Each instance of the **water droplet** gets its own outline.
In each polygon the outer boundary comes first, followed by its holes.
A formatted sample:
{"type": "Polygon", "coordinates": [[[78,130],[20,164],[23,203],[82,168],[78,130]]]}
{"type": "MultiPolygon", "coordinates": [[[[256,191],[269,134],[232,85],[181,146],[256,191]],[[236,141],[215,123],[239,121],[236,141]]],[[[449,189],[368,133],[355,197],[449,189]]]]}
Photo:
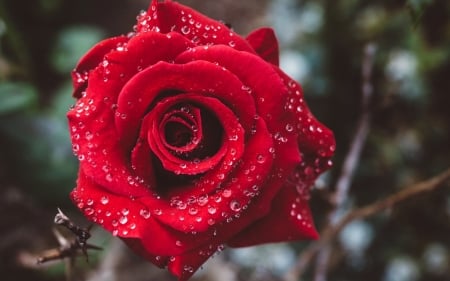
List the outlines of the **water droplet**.
{"type": "Polygon", "coordinates": [[[209,206],[208,209],[208,213],[211,214],[215,214],[217,211],[216,207],[212,206],[209,206]]]}
{"type": "Polygon", "coordinates": [[[185,35],[189,34],[190,32],[190,27],[188,26],[184,26],[181,28],[181,32],[185,35]]]}
{"type": "Polygon", "coordinates": [[[292,132],[294,128],[291,124],[287,124],[285,127],[286,131],[288,132],[292,132]]]}
{"type": "Polygon", "coordinates": [[[90,208],[87,208],[84,210],[86,215],[89,216],[93,214],[94,213],[94,209],[90,208]]]}
{"type": "Polygon", "coordinates": [[[202,195],[198,198],[197,203],[200,206],[205,206],[207,204],[209,200],[208,199],[208,195],[204,194],[206,195],[202,195]]]}
{"type": "Polygon", "coordinates": [[[100,202],[104,205],[108,204],[109,200],[110,199],[106,196],[103,196],[100,200],[100,202]]]}
{"type": "Polygon", "coordinates": [[[191,209],[190,207],[188,211],[190,215],[196,215],[198,213],[198,209],[193,207],[191,209]]]}
{"type": "Polygon", "coordinates": [[[191,273],[194,271],[193,267],[186,265],[183,267],[183,270],[188,272],[191,273]]]}
{"type": "Polygon", "coordinates": [[[145,209],[141,209],[140,211],[140,215],[145,219],[151,218],[150,217],[151,215],[149,211],[145,209]]]}
{"type": "Polygon", "coordinates": [[[223,197],[227,198],[231,196],[232,191],[229,189],[224,189],[222,193],[223,197]]]}
{"type": "Polygon", "coordinates": [[[265,162],[266,158],[264,155],[260,154],[258,154],[257,157],[257,162],[261,164],[263,164],[265,162]]]}
{"type": "Polygon", "coordinates": [[[111,174],[107,174],[105,177],[106,181],[111,182],[113,181],[113,178],[111,174]]]}
{"type": "Polygon", "coordinates": [[[160,215],[162,214],[162,210],[160,209],[155,209],[154,212],[154,214],[159,216],[160,215]]]}
{"type": "Polygon", "coordinates": [[[237,200],[233,200],[230,202],[230,206],[231,210],[237,212],[241,210],[241,205],[237,200]]]}

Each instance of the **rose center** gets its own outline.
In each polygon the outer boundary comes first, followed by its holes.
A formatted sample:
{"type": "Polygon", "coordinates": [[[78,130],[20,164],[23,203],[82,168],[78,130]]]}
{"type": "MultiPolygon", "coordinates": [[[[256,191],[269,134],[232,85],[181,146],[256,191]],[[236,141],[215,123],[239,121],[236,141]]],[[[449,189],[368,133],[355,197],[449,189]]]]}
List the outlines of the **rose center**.
{"type": "Polygon", "coordinates": [[[182,147],[187,145],[192,142],[193,139],[192,128],[190,128],[181,123],[177,122],[169,122],[165,125],[164,132],[165,138],[167,143],[172,146],[177,147],[182,147]]]}

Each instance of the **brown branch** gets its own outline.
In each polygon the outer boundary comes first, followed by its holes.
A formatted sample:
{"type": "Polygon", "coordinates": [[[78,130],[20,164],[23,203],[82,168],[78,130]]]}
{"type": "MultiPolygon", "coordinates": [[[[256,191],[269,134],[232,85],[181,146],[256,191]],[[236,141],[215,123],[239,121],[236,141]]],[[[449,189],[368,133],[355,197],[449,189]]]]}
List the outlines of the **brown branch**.
{"type": "MultiPolygon", "coordinates": [[[[370,125],[370,111],[369,107],[373,91],[371,80],[374,58],[376,49],[375,45],[370,43],[364,49],[364,55],[362,65],[362,86],[361,115],[348,152],[343,163],[340,175],[336,183],[335,190],[331,198],[331,202],[334,206],[327,215],[327,226],[331,226],[336,225],[339,221],[339,215],[344,207],[344,205],[347,200],[349,191],[355,172],[360,160],[361,153],[369,133],[370,125]]],[[[332,244],[324,246],[319,252],[316,263],[316,268],[314,281],[325,281],[327,272],[329,259],[332,252],[332,244]]]]}
{"type": "Polygon", "coordinates": [[[429,179],[404,188],[400,191],[386,198],[364,207],[352,211],[342,218],[339,223],[333,226],[329,225],[321,234],[321,239],[313,243],[303,252],[298,260],[297,264],[293,267],[291,271],[286,274],[285,279],[287,281],[294,281],[299,280],[299,276],[301,276],[307,268],[311,261],[324,246],[333,242],[337,235],[347,224],[356,219],[363,219],[376,214],[384,210],[392,208],[406,200],[423,193],[427,192],[431,192],[441,187],[445,186],[445,183],[450,180],[450,167],[447,170],[429,179]]]}

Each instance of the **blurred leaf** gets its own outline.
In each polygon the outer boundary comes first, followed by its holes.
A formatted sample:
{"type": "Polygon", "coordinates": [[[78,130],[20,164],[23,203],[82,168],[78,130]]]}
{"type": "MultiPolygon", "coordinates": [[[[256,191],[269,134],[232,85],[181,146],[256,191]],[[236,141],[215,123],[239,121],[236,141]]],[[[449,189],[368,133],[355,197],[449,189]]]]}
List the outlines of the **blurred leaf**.
{"type": "Polygon", "coordinates": [[[7,122],[0,122],[0,130],[6,144],[2,147],[2,151],[9,166],[11,176],[17,179],[20,185],[28,187],[28,191],[36,197],[45,202],[62,202],[68,199],[68,195],[75,182],[77,167],[77,162],[72,153],[65,119],[58,118],[48,115],[24,114],[17,116],[12,116],[6,119],[7,122]]]}
{"type": "Polygon", "coordinates": [[[432,4],[433,0],[409,0],[407,1],[411,17],[412,17],[413,21],[416,25],[418,24],[427,7],[431,4],[432,4]]]}
{"type": "Polygon", "coordinates": [[[34,88],[30,84],[24,83],[20,83],[8,82],[6,83],[0,84],[0,115],[10,113],[16,111],[21,110],[35,103],[37,99],[37,94],[34,88]]]}
{"type": "Polygon", "coordinates": [[[56,41],[51,60],[52,64],[57,71],[61,73],[69,73],[74,68],[80,57],[96,43],[102,40],[105,36],[104,32],[96,27],[84,26],[74,26],[63,30],[59,35],[56,41]]]}
{"type": "MultiPolygon", "coordinates": [[[[60,121],[64,123],[67,127],[66,119],[66,115],[71,105],[75,104],[75,100],[72,96],[73,89],[71,79],[62,84],[60,88],[56,90],[55,96],[54,96],[49,109],[48,108],[48,113],[56,118],[60,118],[60,121]]],[[[68,131],[64,134],[68,137],[69,135],[68,131]]]]}

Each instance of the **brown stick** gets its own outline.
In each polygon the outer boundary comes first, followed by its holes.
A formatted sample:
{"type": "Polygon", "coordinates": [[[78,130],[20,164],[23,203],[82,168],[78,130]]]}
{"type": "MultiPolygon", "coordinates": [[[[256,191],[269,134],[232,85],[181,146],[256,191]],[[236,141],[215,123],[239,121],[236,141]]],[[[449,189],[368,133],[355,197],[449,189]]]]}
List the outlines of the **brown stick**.
{"type": "MultiPolygon", "coordinates": [[[[373,93],[373,87],[371,81],[373,67],[376,48],[375,44],[369,43],[364,47],[364,54],[362,62],[362,87],[361,92],[362,96],[361,105],[361,115],[359,120],[348,152],[343,163],[341,172],[336,184],[334,193],[332,194],[331,201],[333,207],[327,215],[327,226],[333,226],[339,223],[339,216],[348,197],[349,190],[356,170],[360,161],[360,156],[370,130],[370,111],[369,107],[373,93]]],[[[316,268],[314,276],[314,281],[326,281],[326,276],[328,268],[329,259],[333,249],[332,244],[327,244],[319,251],[316,262],[316,268]]]]}
{"type": "Polygon", "coordinates": [[[450,180],[450,167],[447,170],[429,179],[412,185],[408,187],[403,188],[398,192],[386,198],[364,207],[352,211],[345,216],[334,226],[329,226],[325,228],[321,235],[321,239],[313,243],[305,250],[301,254],[296,265],[285,276],[284,280],[289,281],[297,281],[304,272],[311,261],[322,248],[333,241],[341,230],[350,222],[357,219],[363,219],[381,212],[381,211],[395,207],[396,205],[417,195],[427,192],[431,192],[441,187],[446,186],[445,183],[450,180]]]}

